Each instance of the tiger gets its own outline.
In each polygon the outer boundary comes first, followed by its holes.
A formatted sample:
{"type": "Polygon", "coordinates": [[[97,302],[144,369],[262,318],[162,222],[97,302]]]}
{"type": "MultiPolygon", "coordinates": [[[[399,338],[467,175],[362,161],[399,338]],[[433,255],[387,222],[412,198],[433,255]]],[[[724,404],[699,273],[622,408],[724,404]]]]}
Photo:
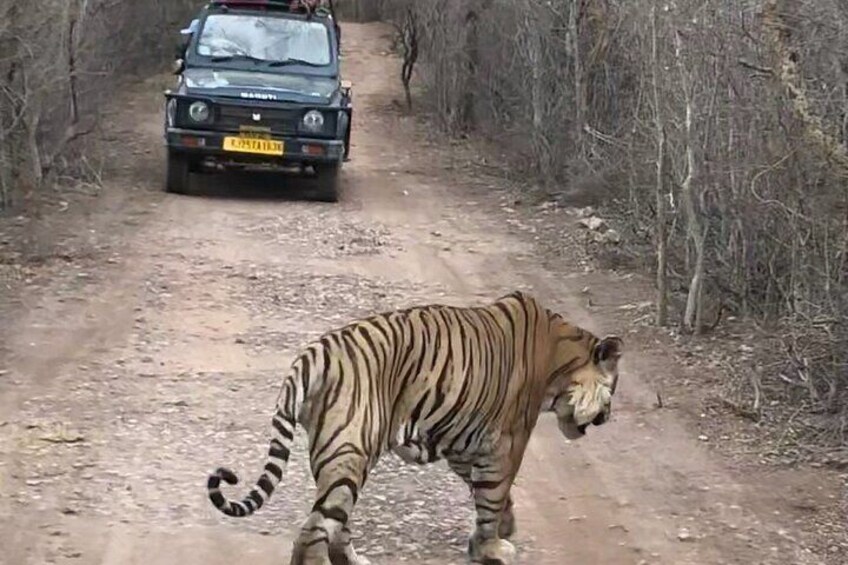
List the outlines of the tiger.
{"type": "Polygon", "coordinates": [[[475,525],[468,539],[468,557],[472,563],[512,564],[517,552],[509,540],[516,530],[511,488],[540,412],[554,412],[561,434],[573,441],[585,436],[590,425],[599,426],[611,420],[611,402],[618,383],[623,340],[615,334],[600,338],[542,306],[532,295],[519,290],[478,306],[419,305],[365,317],[319,336],[295,357],[281,384],[272,421],[270,445],[264,469],[249,494],[239,501],[224,497],[220,481],[235,485],[239,478],[223,466],[207,478],[208,499],[223,514],[233,517],[248,517],[266,503],[281,480],[290,455],[296,423],[307,431],[310,468],[318,490],[311,511],[293,544],[290,565],[364,565],[369,562],[352,547],[349,520],[369,474],[383,453],[392,452],[405,462],[426,465],[442,459],[465,482],[475,503],[475,525]]]}

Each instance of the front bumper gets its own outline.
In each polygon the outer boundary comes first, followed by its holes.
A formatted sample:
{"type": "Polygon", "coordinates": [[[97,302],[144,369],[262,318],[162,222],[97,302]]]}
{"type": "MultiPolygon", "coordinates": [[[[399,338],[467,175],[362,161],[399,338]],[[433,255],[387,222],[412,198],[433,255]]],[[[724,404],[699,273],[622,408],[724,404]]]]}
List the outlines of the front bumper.
{"type": "Polygon", "coordinates": [[[223,163],[251,164],[252,163],[286,165],[328,164],[341,162],[344,155],[344,141],[335,139],[317,138],[308,138],[293,136],[272,136],[268,138],[283,143],[283,155],[259,154],[224,150],[223,146],[224,138],[239,135],[224,132],[167,127],[165,135],[166,144],[169,151],[191,154],[201,159],[206,158],[223,163]]]}

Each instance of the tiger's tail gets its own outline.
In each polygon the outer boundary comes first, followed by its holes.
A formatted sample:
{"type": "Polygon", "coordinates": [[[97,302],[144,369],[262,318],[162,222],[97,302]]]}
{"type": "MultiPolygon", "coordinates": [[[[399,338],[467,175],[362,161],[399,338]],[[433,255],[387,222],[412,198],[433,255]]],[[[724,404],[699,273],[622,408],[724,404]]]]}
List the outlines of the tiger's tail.
{"type": "Polygon", "coordinates": [[[216,508],[224,514],[233,517],[245,517],[251,515],[268,501],[281,479],[288,462],[297,418],[297,411],[303,400],[303,388],[297,384],[301,382],[301,377],[309,378],[299,373],[308,371],[308,367],[300,365],[292,373],[298,377],[287,379],[281,391],[276,412],[272,419],[272,437],[263,472],[248,495],[240,501],[227,499],[220,490],[221,479],[231,485],[237,484],[239,479],[236,474],[226,468],[219,468],[208,477],[207,486],[209,499],[216,508]]]}

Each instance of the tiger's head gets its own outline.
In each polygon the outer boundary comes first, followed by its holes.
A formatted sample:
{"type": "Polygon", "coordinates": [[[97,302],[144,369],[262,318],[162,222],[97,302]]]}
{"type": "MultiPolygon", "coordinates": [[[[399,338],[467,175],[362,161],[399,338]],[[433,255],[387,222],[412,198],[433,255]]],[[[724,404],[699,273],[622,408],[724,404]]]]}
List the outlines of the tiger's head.
{"type": "Polygon", "coordinates": [[[550,382],[546,391],[545,408],[556,413],[560,430],[567,439],[575,440],[584,436],[589,425],[600,426],[611,418],[611,402],[617,386],[619,376],[618,365],[623,352],[623,340],[616,336],[609,336],[599,339],[590,333],[563,322],[555,335],[556,339],[553,354],[553,364],[550,382]]]}

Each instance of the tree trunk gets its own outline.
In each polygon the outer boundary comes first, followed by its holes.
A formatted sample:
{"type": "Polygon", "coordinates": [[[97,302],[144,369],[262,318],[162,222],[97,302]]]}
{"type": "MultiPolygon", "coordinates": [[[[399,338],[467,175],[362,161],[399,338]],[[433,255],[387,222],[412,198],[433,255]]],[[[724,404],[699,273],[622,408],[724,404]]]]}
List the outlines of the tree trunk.
{"type": "Polygon", "coordinates": [[[693,124],[694,106],[693,94],[687,70],[682,55],[682,38],[680,32],[675,32],[675,56],[679,71],[685,106],[684,132],[685,136],[686,174],[681,185],[681,194],[682,202],[687,218],[687,236],[694,246],[695,257],[683,321],[684,329],[698,333],[702,331],[702,298],[704,278],[705,243],[707,227],[703,225],[696,201],[693,184],[697,173],[694,146],[693,124]]]}
{"type": "Polygon", "coordinates": [[[478,76],[480,60],[479,45],[479,20],[482,7],[475,2],[465,16],[466,36],[465,48],[466,58],[466,73],[463,87],[461,105],[460,109],[461,113],[460,128],[467,131],[475,130],[477,121],[476,112],[476,99],[475,95],[479,83],[478,76]]]}
{"type": "Polygon", "coordinates": [[[575,122],[573,132],[574,138],[573,142],[575,148],[582,152],[582,143],[586,112],[586,100],[584,82],[584,74],[582,62],[582,55],[580,45],[580,14],[583,0],[572,0],[569,15],[569,33],[571,37],[570,47],[572,59],[575,103],[575,122]]]}
{"type": "Polygon", "coordinates": [[[546,134],[543,74],[544,75],[541,39],[539,33],[538,26],[529,13],[529,6],[524,17],[524,25],[521,33],[526,37],[523,43],[530,68],[530,96],[532,120],[531,138],[534,152],[539,168],[539,174],[547,178],[551,169],[550,156],[546,134]]]}
{"type": "Polygon", "coordinates": [[[656,323],[660,326],[666,325],[668,316],[667,268],[666,200],[666,189],[665,185],[667,156],[666,151],[667,140],[660,96],[659,85],[661,67],[659,62],[658,45],[657,16],[656,2],[651,8],[652,70],[652,83],[656,141],[657,150],[656,161],[656,181],[655,188],[656,210],[655,241],[657,258],[656,269],[656,323]]]}
{"type": "Polygon", "coordinates": [[[403,53],[403,62],[401,72],[401,78],[404,90],[407,107],[410,111],[412,108],[412,99],[410,83],[418,56],[418,37],[419,33],[417,17],[415,11],[416,8],[410,5],[405,8],[400,26],[400,38],[402,43],[403,53]]]}

